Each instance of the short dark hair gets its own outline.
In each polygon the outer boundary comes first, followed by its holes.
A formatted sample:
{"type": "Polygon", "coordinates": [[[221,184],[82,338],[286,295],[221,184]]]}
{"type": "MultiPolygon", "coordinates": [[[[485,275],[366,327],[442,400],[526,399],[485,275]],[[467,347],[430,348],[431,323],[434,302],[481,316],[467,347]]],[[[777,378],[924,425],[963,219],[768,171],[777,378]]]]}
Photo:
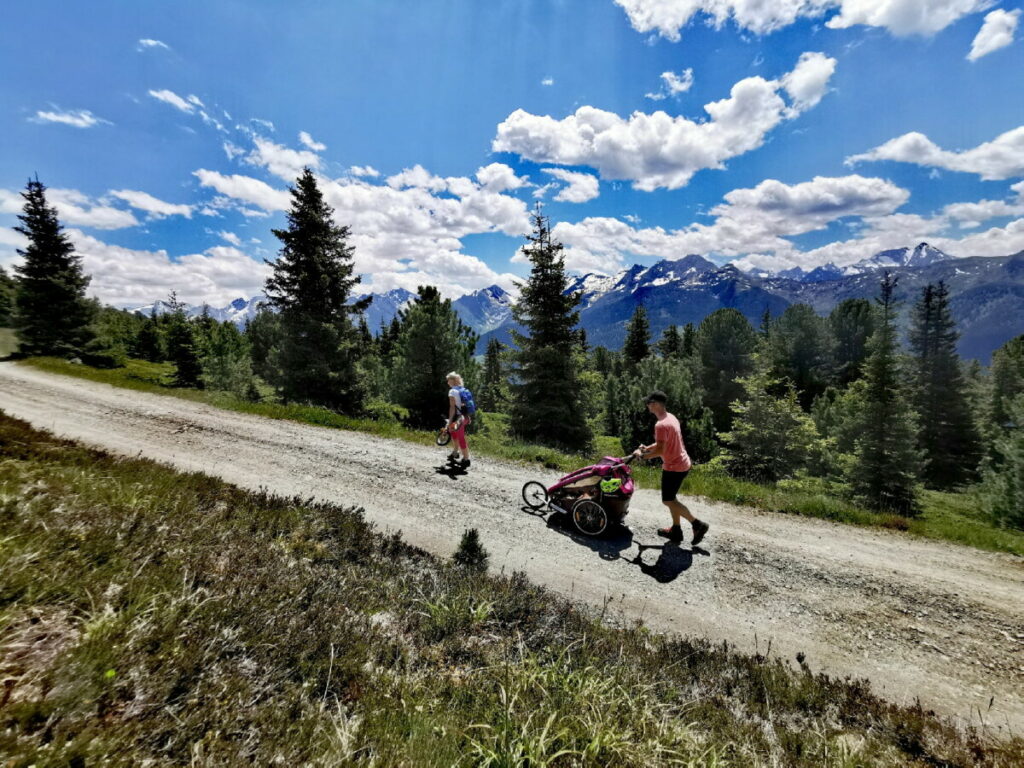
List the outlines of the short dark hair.
{"type": "Polygon", "coordinates": [[[657,390],[653,390],[647,397],[644,402],[648,404],[655,402],[661,403],[664,406],[667,402],[667,395],[663,391],[657,390]]]}

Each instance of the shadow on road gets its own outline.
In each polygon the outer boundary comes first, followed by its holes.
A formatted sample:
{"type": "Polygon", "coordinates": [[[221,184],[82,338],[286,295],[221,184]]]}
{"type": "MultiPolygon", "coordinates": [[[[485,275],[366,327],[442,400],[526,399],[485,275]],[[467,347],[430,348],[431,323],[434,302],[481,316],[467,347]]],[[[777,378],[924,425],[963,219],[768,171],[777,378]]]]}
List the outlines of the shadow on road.
{"type": "Polygon", "coordinates": [[[434,468],[437,474],[444,475],[455,481],[458,477],[468,475],[467,470],[463,468],[457,463],[446,463],[434,468]]]}
{"type": "Polygon", "coordinates": [[[563,513],[545,509],[535,510],[523,505],[521,511],[546,521],[548,528],[593,551],[603,560],[609,561],[620,560],[638,566],[640,571],[661,583],[670,583],[692,566],[695,555],[710,557],[710,552],[699,547],[684,548],[674,542],[659,544],[641,544],[634,541],[632,529],[621,525],[611,528],[599,537],[585,536],[576,530],[569,516],[563,513]],[[655,549],[660,553],[653,563],[644,562],[644,552],[655,549]],[[636,554],[629,558],[627,551],[633,549],[634,543],[637,548],[636,554]]]}

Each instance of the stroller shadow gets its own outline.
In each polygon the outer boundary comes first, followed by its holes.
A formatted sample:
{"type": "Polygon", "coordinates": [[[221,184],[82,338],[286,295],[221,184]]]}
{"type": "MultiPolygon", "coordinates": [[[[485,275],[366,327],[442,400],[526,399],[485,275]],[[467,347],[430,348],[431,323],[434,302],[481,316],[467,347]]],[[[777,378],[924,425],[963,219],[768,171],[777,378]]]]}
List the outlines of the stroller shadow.
{"type": "Polygon", "coordinates": [[[599,537],[585,536],[577,531],[568,515],[556,511],[534,510],[524,505],[521,510],[535,517],[545,520],[548,528],[593,551],[603,560],[610,561],[620,560],[636,566],[646,575],[663,584],[672,582],[693,565],[694,556],[710,557],[710,552],[699,547],[684,548],[674,541],[661,544],[641,544],[634,541],[633,532],[627,526],[621,525],[611,528],[599,537]],[[645,562],[643,555],[650,550],[656,550],[660,553],[653,563],[645,562]],[[637,550],[635,556],[629,558],[626,552],[636,544],[637,550]]]}
{"type": "Polygon", "coordinates": [[[462,468],[459,464],[447,462],[446,463],[436,467],[435,468],[436,473],[440,475],[444,475],[448,477],[452,480],[456,480],[459,476],[465,476],[468,474],[466,469],[462,468]]]}
{"type": "Polygon", "coordinates": [[[547,514],[534,512],[528,508],[524,508],[536,516],[546,517],[547,527],[565,536],[580,545],[588,548],[597,553],[602,560],[610,561],[624,559],[622,553],[633,546],[633,532],[627,527],[619,525],[610,528],[602,535],[598,537],[585,536],[577,531],[568,515],[553,511],[547,514]]]}

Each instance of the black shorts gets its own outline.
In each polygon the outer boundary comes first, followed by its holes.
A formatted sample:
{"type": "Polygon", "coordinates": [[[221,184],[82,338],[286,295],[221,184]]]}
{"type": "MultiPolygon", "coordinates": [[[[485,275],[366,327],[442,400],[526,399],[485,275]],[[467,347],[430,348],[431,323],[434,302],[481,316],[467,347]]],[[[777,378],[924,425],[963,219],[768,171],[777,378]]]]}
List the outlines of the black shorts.
{"type": "Polygon", "coordinates": [[[661,486],[662,502],[674,501],[682,483],[688,474],[689,470],[685,471],[668,471],[662,470],[661,486]]]}

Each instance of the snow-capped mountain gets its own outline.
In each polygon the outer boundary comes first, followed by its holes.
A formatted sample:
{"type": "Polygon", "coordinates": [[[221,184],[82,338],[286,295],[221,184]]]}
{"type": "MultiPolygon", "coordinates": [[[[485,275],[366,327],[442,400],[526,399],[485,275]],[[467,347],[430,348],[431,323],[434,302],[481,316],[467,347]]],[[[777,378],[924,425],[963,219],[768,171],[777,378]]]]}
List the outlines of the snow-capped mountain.
{"type": "Polygon", "coordinates": [[[933,247],[927,243],[923,242],[912,248],[906,247],[882,251],[869,258],[855,264],[853,268],[863,271],[907,267],[924,267],[954,258],[938,249],[933,247]]]}
{"type": "Polygon", "coordinates": [[[416,295],[403,288],[396,288],[381,294],[377,293],[371,294],[363,294],[356,298],[363,298],[367,295],[372,295],[373,299],[365,314],[367,323],[372,333],[377,334],[382,325],[389,325],[394,317],[414,299],[416,295]]]}
{"type": "Polygon", "coordinates": [[[452,305],[464,323],[474,329],[479,335],[495,329],[508,322],[511,317],[511,308],[514,300],[510,294],[497,285],[493,285],[463,296],[453,301],[452,305]]]}
{"type": "MultiPolygon", "coordinates": [[[[205,304],[199,305],[183,304],[187,317],[198,317],[205,312],[214,319],[220,321],[231,321],[241,327],[258,312],[260,303],[267,301],[264,295],[259,295],[248,299],[241,297],[234,300],[225,307],[214,307],[205,304]]],[[[166,301],[158,300],[152,304],[134,309],[136,313],[149,316],[155,311],[157,316],[170,312],[170,306],[166,301]]]]}
{"type": "Polygon", "coordinates": [[[912,248],[906,247],[882,251],[872,256],[850,265],[840,267],[830,262],[808,271],[799,267],[795,267],[770,274],[762,270],[751,270],[747,273],[760,277],[774,277],[810,283],[824,282],[841,279],[849,276],[876,272],[887,269],[926,267],[956,258],[923,242],[912,248]]]}

